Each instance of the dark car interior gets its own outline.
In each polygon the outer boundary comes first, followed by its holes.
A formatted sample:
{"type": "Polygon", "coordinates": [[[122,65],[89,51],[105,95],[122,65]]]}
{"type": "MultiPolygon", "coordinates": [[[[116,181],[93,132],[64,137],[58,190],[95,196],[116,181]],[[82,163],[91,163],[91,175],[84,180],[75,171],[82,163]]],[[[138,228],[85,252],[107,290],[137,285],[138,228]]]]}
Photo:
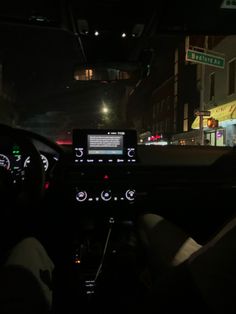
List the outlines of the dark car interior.
{"type": "Polygon", "coordinates": [[[232,197],[235,186],[234,174],[236,153],[234,148],[225,148],[213,149],[201,146],[189,147],[148,147],[136,145],[135,130],[74,130],[74,144],[61,147],[36,134],[20,129],[11,130],[7,127],[1,126],[1,135],[3,146],[2,153],[15,165],[10,173],[7,167],[1,167],[1,193],[8,205],[2,213],[2,246],[8,247],[21,238],[28,235],[36,236],[45,246],[56,265],[55,274],[55,311],[71,313],[77,308],[86,307],[88,311],[97,309],[108,313],[113,305],[112,312],[138,310],[150,289],[145,273],[146,262],[145,252],[140,244],[136,223],[139,216],[145,213],[157,213],[179,226],[199,243],[204,245],[228,222],[235,212],[232,202],[232,197]],[[118,151],[104,154],[103,142],[109,141],[112,150],[117,140],[123,141],[123,155],[118,151]],[[89,156],[85,154],[90,150],[87,145],[94,145],[94,141],[100,145],[96,150],[101,150],[99,155],[94,152],[89,156]],[[31,157],[29,165],[24,169],[21,162],[27,154],[31,157]],[[41,160],[39,153],[45,155],[49,163],[47,170],[41,160]],[[218,194],[217,202],[212,195],[218,194]]]}
{"type": "MultiPolygon", "coordinates": [[[[25,236],[33,236],[39,239],[56,265],[52,285],[54,295],[52,313],[78,313],[82,311],[104,313],[133,313],[146,310],[161,314],[167,312],[148,309],[150,295],[155,299],[147,272],[147,253],[141,243],[137,222],[140,216],[149,213],[158,214],[178,226],[203,247],[235,216],[234,191],[236,187],[236,147],[187,146],[170,145],[164,146],[138,145],[137,132],[133,127],[93,128],[77,127],[74,122],[70,130],[71,141],[59,143],[26,128],[12,127],[4,124],[0,124],[0,158],[1,232],[2,262],[8,249],[25,236]]],[[[190,3],[158,1],[158,4],[126,7],[129,14],[123,15],[125,1],[96,1],[95,9],[91,9],[92,2],[80,3],[74,0],[57,2],[53,1],[43,5],[38,0],[35,11],[29,10],[24,2],[21,10],[8,4],[0,5],[0,23],[3,28],[7,25],[33,29],[45,28],[62,30],[70,35],[80,57],[74,62],[78,81],[86,67],[95,69],[98,76],[90,84],[112,84],[113,79],[104,72],[105,66],[123,72],[126,78],[137,81],[148,76],[148,65],[152,57],[152,40],[156,33],[172,34],[189,32],[195,34],[204,32],[221,34],[235,31],[235,12],[220,8],[222,1],[190,3]],[[137,41],[119,45],[115,40],[109,43],[117,55],[116,62],[108,58],[111,51],[107,47],[111,30],[119,32],[123,25],[135,26],[137,41]],[[95,29],[101,21],[108,35],[100,45],[86,34],[87,28],[95,29]],[[78,23],[74,25],[74,15],[78,23]],[[81,70],[82,63],[87,65],[81,70]]],[[[176,293],[185,284],[183,295],[175,294],[180,298],[188,294],[189,304],[198,298],[197,292],[188,287],[185,281],[180,279],[175,288],[176,293]]],[[[165,286],[167,303],[173,296],[173,286],[170,293],[165,286]]],[[[188,313],[196,313],[201,307],[197,307],[189,309],[188,313]]],[[[171,306],[176,309],[174,302],[171,306]]]]}

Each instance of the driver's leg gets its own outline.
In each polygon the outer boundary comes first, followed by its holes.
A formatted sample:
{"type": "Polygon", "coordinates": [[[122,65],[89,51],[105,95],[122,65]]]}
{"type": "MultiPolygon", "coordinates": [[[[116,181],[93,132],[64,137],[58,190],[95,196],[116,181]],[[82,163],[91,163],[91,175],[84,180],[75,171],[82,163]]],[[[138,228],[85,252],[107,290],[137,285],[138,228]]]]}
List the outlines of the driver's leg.
{"type": "Polygon", "coordinates": [[[178,311],[184,314],[190,313],[194,314],[206,312],[210,314],[209,308],[199,288],[195,283],[189,270],[188,261],[203,248],[184,232],[177,226],[159,215],[153,214],[145,214],[140,216],[137,222],[137,227],[140,237],[141,243],[144,247],[147,259],[147,270],[141,278],[149,288],[145,298],[140,301],[140,307],[151,312],[155,307],[159,313],[167,314],[178,311]]]}
{"type": "Polygon", "coordinates": [[[209,307],[213,309],[215,313],[235,313],[236,311],[235,303],[236,295],[236,247],[235,243],[236,239],[236,216],[230,220],[225,225],[209,242],[191,256],[186,263],[190,272],[194,283],[201,293],[209,307]]]}
{"type": "Polygon", "coordinates": [[[156,281],[162,276],[171,268],[180,264],[186,260],[195,252],[201,248],[199,244],[186,234],[177,226],[168,221],[162,217],[158,215],[148,213],[150,214],[145,214],[139,217],[137,224],[138,230],[142,244],[143,244],[148,257],[148,267],[151,273],[152,280],[156,281]]]}
{"type": "Polygon", "coordinates": [[[52,274],[54,267],[54,265],[44,248],[38,240],[32,237],[23,240],[13,247],[9,254],[5,263],[0,270],[0,313],[22,313],[26,314],[31,313],[37,314],[46,313],[50,311],[52,304],[52,293],[51,286],[52,274]]]}

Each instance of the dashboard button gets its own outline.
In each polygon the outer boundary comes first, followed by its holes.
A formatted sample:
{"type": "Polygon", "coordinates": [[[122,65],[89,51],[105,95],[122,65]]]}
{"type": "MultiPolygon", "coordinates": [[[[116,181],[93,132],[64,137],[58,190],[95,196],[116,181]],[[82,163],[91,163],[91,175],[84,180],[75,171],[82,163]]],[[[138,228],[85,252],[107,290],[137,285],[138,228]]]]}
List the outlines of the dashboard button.
{"type": "Polygon", "coordinates": [[[79,158],[83,156],[84,152],[83,153],[83,148],[77,148],[75,149],[76,153],[76,157],[80,157],[79,158]]]}
{"type": "Polygon", "coordinates": [[[78,192],[77,192],[76,196],[76,200],[79,202],[84,202],[87,198],[88,196],[86,191],[80,191],[78,192]]]}
{"type": "Polygon", "coordinates": [[[110,190],[105,190],[101,192],[101,197],[103,201],[107,201],[111,200],[112,196],[112,194],[110,190]]]}
{"type": "Polygon", "coordinates": [[[133,201],[135,198],[135,190],[134,189],[130,189],[126,191],[125,195],[126,197],[129,201],[133,201]]]}
{"type": "Polygon", "coordinates": [[[135,154],[135,149],[133,148],[129,148],[128,147],[127,152],[128,157],[133,158],[135,154]]]}

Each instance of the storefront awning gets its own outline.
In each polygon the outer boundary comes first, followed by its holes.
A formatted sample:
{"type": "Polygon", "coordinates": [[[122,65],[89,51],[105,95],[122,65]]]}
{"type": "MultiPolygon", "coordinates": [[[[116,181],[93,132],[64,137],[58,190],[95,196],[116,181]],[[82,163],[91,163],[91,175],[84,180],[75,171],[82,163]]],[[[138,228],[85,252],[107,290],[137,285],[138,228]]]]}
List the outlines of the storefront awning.
{"type": "MultiPolygon", "coordinates": [[[[213,108],[208,110],[211,112],[210,116],[219,121],[219,126],[225,127],[226,126],[232,124],[236,124],[236,101],[232,101],[232,102],[227,103],[213,108]]],[[[199,129],[199,117],[198,115],[192,124],[192,129],[199,129]]],[[[207,119],[210,117],[204,117],[203,122],[203,127],[206,128],[207,128],[207,119]]]]}

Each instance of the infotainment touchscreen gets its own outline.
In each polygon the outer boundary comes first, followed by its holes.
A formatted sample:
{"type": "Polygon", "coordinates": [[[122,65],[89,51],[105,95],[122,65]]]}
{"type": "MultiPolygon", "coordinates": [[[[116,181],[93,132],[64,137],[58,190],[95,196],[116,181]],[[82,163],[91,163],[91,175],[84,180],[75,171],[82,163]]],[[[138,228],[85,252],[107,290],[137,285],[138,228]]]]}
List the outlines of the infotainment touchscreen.
{"type": "Polygon", "coordinates": [[[137,160],[136,152],[137,146],[137,135],[135,130],[118,130],[84,129],[73,129],[73,145],[75,153],[75,162],[78,163],[135,163],[137,160]]]}

